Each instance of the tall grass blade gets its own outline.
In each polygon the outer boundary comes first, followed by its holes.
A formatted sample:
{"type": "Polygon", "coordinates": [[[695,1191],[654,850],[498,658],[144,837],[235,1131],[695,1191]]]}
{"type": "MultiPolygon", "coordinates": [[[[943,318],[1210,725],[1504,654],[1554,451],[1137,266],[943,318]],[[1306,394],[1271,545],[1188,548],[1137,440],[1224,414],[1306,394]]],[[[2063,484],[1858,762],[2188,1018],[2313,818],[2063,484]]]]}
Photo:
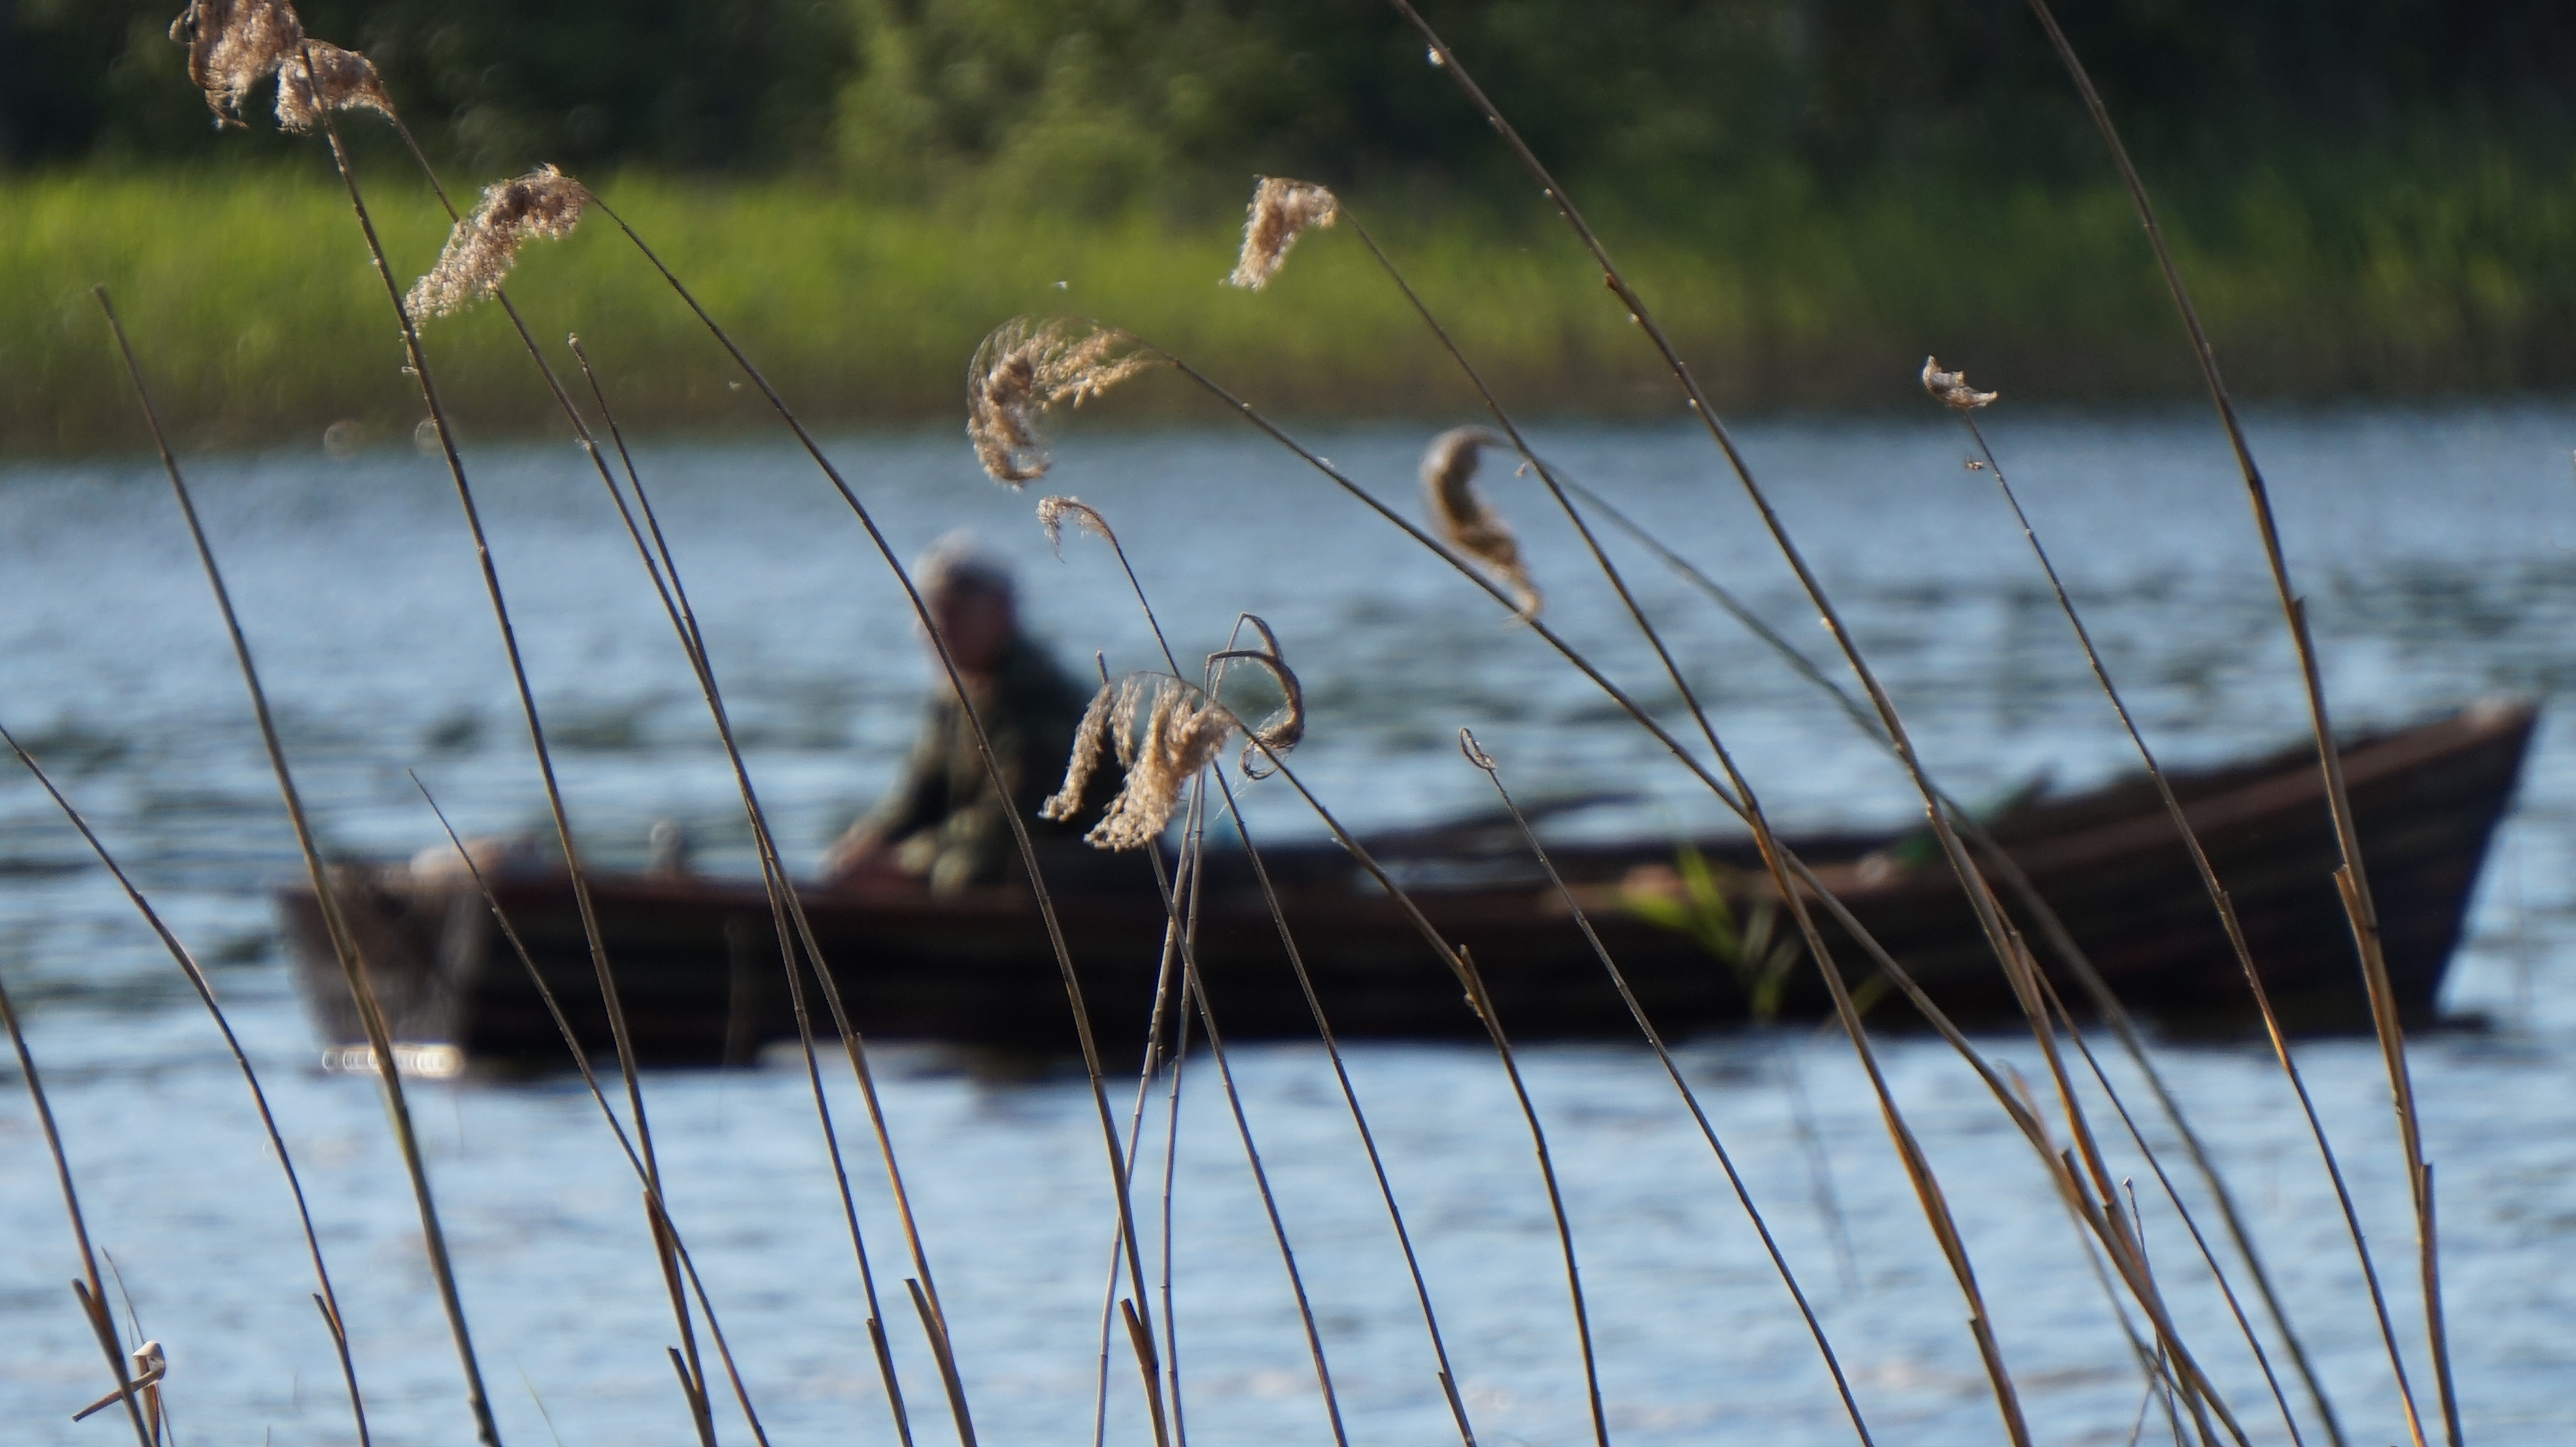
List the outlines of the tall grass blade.
{"type": "MultiPolygon", "coordinates": [[[[2045,0],[2031,0],[2032,8],[2100,132],[2131,199],[2187,333],[2198,366],[2239,467],[2257,529],[2299,661],[2322,777],[2342,863],[2337,878],[2356,945],[2392,1095],[2417,1225],[2427,1329],[2449,1447],[2461,1447],[2462,1438],[2438,1288],[2438,1248],[2403,1029],[2388,974],[2366,870],[2327,707],[2320,666],[2303,601],[2293,587],[2268,491],[2218,365],[2215,352],[2165,238],[2144,184],[2099,93],[2045,0]]],[[[2416,1447],[2424,1445],[2424,1430],[2393,1335],[2387,1345],[2416,1447]]]]}
{"type": "Polygon", "coordinates": [[[1613,984],[1628,1011],[1669,1076],[1714,1155],[1815,1342],[1858,1437],[1865,1446],[1873,1441],[1835,1351],[1720,1137],[1648,1015],[1502,780],[1500,768],[1465,727],[1458,732],[1462,754],[1488,777],[1504,807],[1613,984]]]}
{"type": "Polygon", "coordinates": [[[318,1286],[352,1408],[359,1447],[369,1447],[371,1439],[362,1396],[344,1333],[340,1328],[336,1296],[300,1177],[257,1075],[201,967],[43,767],[5,727],[0,727],[0,738],[46,792],[110,874],[183,973],[214,1022],[245,1081],[270,1146],[276,1154],[294,1202],[318,1286]]]}
{"type": "Polygon", "coordinates": [[[104,1290],[85,1215],[80,1205],[74,1179],[42,1079],[5,985],[0,983],[0,1026],[5,1026],[53,1162],[85,1278],[72,1282],[72,1291],[99,1342],[117,1386],[112,1400],[123,1402],[141,1447],[157,1447],[144,1415],[125,1352],[102,1298],[104,1290]]]}
{"type": "Polygon", "coordinates": [[[579,1074],[646,1195],[648,1221],[659,1239],[665,1234],[703,1314],[749,1428],[762,1447],[767,1447],[768,1438],[733,1360],[721,1323],[699,1279],[684,1239],[664,1209],[651,1178],[624,1125],[604,1093],[590,1059],[566,1013],[467,846],[418,774],[407,772],[449,839],[455,852],[563,1039],[579,1074]]]}
{"type": "Polygon", "coordinates": [[[118,341],[176,499],[225,626],[324,923],[372,1051],[389,1118],[423,1228],[424,1245],[464,1376],[469,1409],[485,1447],[502,1447],[482,1379],[385,1018],[339,902],[283,750],[269,703],[232,600],[157,412],[104,288],[96,293],[118,341]]]}
{"type": "MultiPolygon", "coordinates": [[[[945,679],[959,699],[989,779],[1005,798],[1010,795],[983,721],[948,646],[934,626],[925,600],[872,514],[787,403],[734,340],[625,219],[604,201],[597,203],[760,392],[847,505],[899,586],[938,658],[945,679]]],[[[1107,1163],[1115,1188],[1120,1227],[1128,1246],[1131,1279],[1144,1280],[1138,1249],[1124,1156],[1108,1096],[1099,1048],[1062,926],[1026,823],[1017,810],[1005,811],[1065,988],[1102,1134],[1107,1163]]],[[[833,1000],[838,999],[809,937],[807,943],[833,1000]]],[[[961,1431],[971,1437],[971,1427],[961,1421],[961,1431]]],[[[873,1088],[865,1090],[874,1110],[873,1088]]],[[[933,1315],[944,1331],[944,1315],[933,1315]]]]}

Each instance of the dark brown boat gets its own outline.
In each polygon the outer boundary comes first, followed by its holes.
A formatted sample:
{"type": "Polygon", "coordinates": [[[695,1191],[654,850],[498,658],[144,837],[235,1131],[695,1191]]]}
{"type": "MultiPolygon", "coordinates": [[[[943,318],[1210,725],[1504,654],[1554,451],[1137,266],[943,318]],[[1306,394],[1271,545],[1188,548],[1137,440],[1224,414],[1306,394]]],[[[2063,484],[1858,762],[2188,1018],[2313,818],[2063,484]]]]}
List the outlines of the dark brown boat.
{"type": "MultiPolygon", "coordinates": [[[[2178,1030],[2232,1030],[2251,1024],[2251,998],[2198,877],[2151,785],[2143,777],[2075,797],[2026,803],[1987,824],[2130,1011],[2178,1030]]],[[[1074,1048],[1067,998],[1037,907],[1024,891],[1001,889],[954,897],[809,889],[803,896],[825,960],[863,1034],[1046,1053],[1074,1048]]],[[[2493,831],[2511,797],[2536,717],[2527,704],[2491,705],[2347,745],[2343,759],[2396,990],[2408,1019],[2428,1021],[2493,831]]],[[[2367,1028],[2354,947],[2332,877],[2336,854],[2312,750],[2300,747],[2254,762],[2173,777],[2286,1023],[2301,1032],[2367,1028]]],[[[592,891],[638,1054],[660,1063],[736,1060],[797,1032],[765,892],[752,880],[599,874],[592,891]]],[[[1502,820],[1387,835],[1370,843],[1446,939],[1471,951],[1514,1038],[1634,1038],[1635,1027],[1564,903],[1502,820]]],[[[529,976],[471,883],[394,866],[342,866],[342,893],[397,1040],[451,1044],[472,1060],[543,1066],[570,1060],[529,976]]],[[[1424,1040],[1482,1036],[1453,974],[1393,901],[1336,845],[1263,850],[1287,924],[1341,1037],[1424,1040]]],[[[1963,1024],[2019,1018],[2000,971],[1950,870],[1910,835],[1852,834],[1790,840],[1877,940],[1963,1024]]],[[[1672,878],[1675,844],[1566,846],[1551,854],[1646,1009],[1669,1037],[1745,1021],[1751,1004],[1745,975],[1690,936],[1641,917],[1640,886],[1672,878]]],[[[1245,858],[1210,850],[1201,902],[1198,955],[1209,1000],[1228,1039],[1313,1037],[1315,1024],[1245,858]]],[[[1131,1057],[1151,1016],[1166,914],[1140,855],[1056,901],[1101,1042],[1131,1057]]],[[[497,876],[493,891],[588,1048],[608,1049],[607,1021],[566,877],[558,870],[497,876]]],[[[304,996],[328,1045],[363,1039],[309,889],[280,893],[304,996]]],[[[1749,922],[1764,893],[1746,840],[1697,841],[1749,922]]],[[[1827,1005],[1814,971],[1801,963],[1780,975],[1779,1016],[1817,1016],[1827,1005]]],[[[2084,998],[2009,890],[2003,896],[2071,1004],[2084,998]]],[[[1870,962],[1828,923],[1828,943],[1856,981],[1870,962]]],[[[1873,1019],[1902,1029],[1912,1010],[1890,996],[1873,1019]]],[[[817,1029],[830,1028],[805,964],[817,1029]]]]}

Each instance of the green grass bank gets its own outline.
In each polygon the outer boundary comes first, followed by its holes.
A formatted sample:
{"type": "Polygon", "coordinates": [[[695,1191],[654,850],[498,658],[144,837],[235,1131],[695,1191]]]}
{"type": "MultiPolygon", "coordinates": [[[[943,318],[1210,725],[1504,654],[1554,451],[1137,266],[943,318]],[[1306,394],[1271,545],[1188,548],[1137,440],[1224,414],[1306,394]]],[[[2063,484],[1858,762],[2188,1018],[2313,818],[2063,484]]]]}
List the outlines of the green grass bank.
{"type": "MultiPolygon", "coordinates": [[[[964,362],[987,329],[1021,311],[1072,311],[1119,323],[1182,353],[1260,404],[1293,414],[1449,415],[1471,401],[1404,303],[1349,234],[1311,235],[1266,293],[1227,290],[1238,216],[1087,221],[998,210],[887,209],[813,184],[684,182],[633,174],[594,179],[812,420],[841,425],[959,418],[964,362]]],[[[1695,197],[1690,220],[1603,212],[1598,227],[1721,399],[1732,408],[1913,406],[1913,373],[1928,350],[2016,397],[2100,400],[2187,394],[2194,376],[2141,236],[2117,190],[1885,182],[1828,195],[1786,171],[1695,197]]],[[[0,446],[23,453],[141,446],[142,434],[88,287],[112,288],[179,440],[190,446],[269,444],[351,419],[382,435],[410,429],[420,414],[388,310],[342,195],[326,175],[223,170],[60,174],[0,179],[0,446]]],[[[2433,154],[2270,169],[2163,185],[2183,259],[2233,377],[2248,394],[2315,396],[2554,388],[2576,381],[2576,165],[2433,154]]],[[[1585,260],[1539,203],[1503,221],[1458,209],[1424,214],[1361,196],[1359,211],[1507,398],[1535,412],[1637,414],[1669,405],[1670,389],[1585,260]]],[[[760,423],[756,395],[734,386],[720,352],[613,228],[595,217],[569,242],[531,246],[510,289],[545,341],[580,331],[637,427],[715,429],[760,423]]],[[[552,406],[496,308],[430,324],[431,357],[462,428],[485,436],[548,427],[552,406]]],[[[404,283],[434,260],[447,225],[419,184],[387,168],[369,197],[404,283]]],[[[1106,403],[1123,415],[1208,415],[1182,386],[1148,383],[1106,403]]]]}

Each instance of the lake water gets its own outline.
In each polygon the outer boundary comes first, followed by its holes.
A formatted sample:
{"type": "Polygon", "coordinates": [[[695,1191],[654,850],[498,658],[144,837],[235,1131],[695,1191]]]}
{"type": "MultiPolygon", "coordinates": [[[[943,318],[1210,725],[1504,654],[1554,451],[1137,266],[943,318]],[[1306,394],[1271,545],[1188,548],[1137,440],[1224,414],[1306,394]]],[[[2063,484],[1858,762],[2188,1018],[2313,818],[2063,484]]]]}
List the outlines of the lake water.
{"type": "MultiPolygon", "coordinates": [[[[162,479],[140,459],[12,466],[0,478],[0,717],[29,740],[203,958],[263,1073],[321,1222],[381,1444],[465,1443],[472,1431],[373,1084],[325,1071],[274,941],[264,890],[297,866],[236,675],[162,479]]],[[[1472,725],[1522,794],[1628,788],[1641,801],[1567,822],[1596,833],[1713,825],[1717,812],[1670,760],[1500,610],[1284,453],[1242,433],[1075,430],[1047,484],[1108,513],[1185,655],[1215,647],[1242,609],[1274,623],[1312,706],[1302,771],[1353,826],[1396,825],[1486,804],[1453,734],[1472,725]]],[[[26,1013],[95,1230],[168,1358],[175,1431],[191,1447],[352,1439],[289,1202],[234,1072],[195,998],[31,783],[0,779],[0,973],[26,1013]]],[[[317,447],[192,465],[317,819],[335,850],[406,855],[440,838],[404,771],[414,768],[469,831],[519,829],[541,818],[531,758],[444,472],[405,447],[334,459],[317,447]]],[[[2254,423],[2345,725],[2394,724],[2493,694],[2555,700],[2576,676],[2576,408],[2537,404],[2259,414],[2254,423]]],[[[2428,1154],[2439,1163],[2452,1342],[2470,1439],[2481,1444],[2564,1442],[2576,1424],[2576,1011],[2576,746],[2550,716],[2483,882],[2444,1004],[2487,1023],[2415,1041],[2428,1154]]],[[[1953,790],[1976,799],[2045,771],[2069,787],[2119,771],[2127,750],[1964,435],[1942,421],[1824,418],[1747,425],[1745,446],[1953,790]]],[[[1853,1441],[1813,1349],[1673,1091],[1643,1049],[1568,1046],[1524,1053],[1566,1184],[1616,1443],[1853,1441]]],[[[672,1330],[629,1173],[577,1084],[416,1081],[414,1105],[505,1440],[582,1446],[691,1440],[664,1352],[672,1330]]],[[[798,453],[764,443],[653,446],[643,453],[782,839],[806,861],[898,766],[926,676],[902,602],[847,512],[798,453]]],[[[2223,443],[2205,416],[2005,413],[1992,434],[2160,751],[2181,764],[2295,741],[2305,719],[2281,624],[2223,443]]],[[[1112,1208],[1088,1091],[1078,1078],[995,1079],[927,1048],[886,1048],[880,1061],[894,1141],[916,1192],[982,1442],[1015,1446],[1088,1440],[1112,1208]]],[[[1879,1442],[2000,1441],[1959,1298],[1897,1170],[1846,1043],[1801,1032],[1694,1041],[1682,1056],[1842,1353],[1879,1442]]],[[[710,869],[748,869],[748,842],[703,708],[593,476],[568,444],[469,450],[578,826],[602,860],[639,859],[653,819],[686,820],[710,869]]],[[[672,1196],[773,1442],[895,1441],[800,1064],[651,1075],[646,1086],[672,1196]]],[[[1553,1230],[1508,1090],[1488,1050],[1370,1046],[1351,1053],[1483,1440],[1550,1447],[1591,1437],[1553,1230]]],[[[1950,1191],[2040,1441],[2127,1442],[2143,1378],[2031,1154],[1945,1046],[1910,1037],[1883,1046],[1895,1087],[1950,1191]]],[[[1353,1443],[1453,1441],[1412,1296],[1323,1055],[1285,1044],[1235,1052],[1233,1064],[1315,1303],[1353,1443]]],[[[1288,1292],[1212,1070],[1193,1060],[1182,1100],[1173,1253],[1186,1428],[1202,1443],[1331,1441],[1288,1292]]],[[[2396,1393],[2330,1196],[2274,1066],[2253,1046],[2171,1045],[2159,1053],[2243,1201],[2356,1444],[2404,1440],[2396,1393]]],[[[1906,818],[1904,779],[1821,698],[1648,559],[1619,550],[1777,817],[1801,825],[1906,818]]],[[[1067,658],[1145,667],[1151,642],[1103,548],[1083,538],[1050,557],[1030,503],[984,481],[946,430],[832,448],[902,549],[967,526],[1021,566],[1027,612],[1067,658]]],[[[68,1421],[104,1374],[64,1288],[76,1262],[30,1105],[13,1077],[0,1104],[0,1418],[18,1443],[108,1442],[125,1427],[68,1421]]],[[[1685,431],[1570,427],[1542,444],[1822,656],[1824,638],[1705,440],[1685,431]]],[[[2333,1040],[2299,1052],[2358,1194],[2428,1415],[2433,1409],[2387,1085],[2369,1042],[2333,1040]]],[[[1678,702],[1532,482],[1491,476],[1562,629],[1652,703],[1678,702]]],[[[2188,1334],[2258,1442],[2287,1436],[2172,1210],[2142,1187],[2148,1231],[2188,1334]]],[[[1409,510],[1420,429],[1319,430],[1316,447],[1409,510]]],[[[870,1244],[899,1302],[900,1236],[861,1134],[848,1133],[870,1244]]],[[[899,1315],[893,1337],[919,1436],[953,1441],[927,1352],[899,1315]]],[[[1112,1376],[1112,1440],[1150,1441],[1124,1345],[1112,1376]]],[[[1250,793],[1272,836],[1316,833],[1275,786],[1250,793]]],[[[2027,1038],[1989,1046],[2036,1075],[2027,1038]]],[[[841,1071],[835,1114],[861,1119],[841,1071]]]]}

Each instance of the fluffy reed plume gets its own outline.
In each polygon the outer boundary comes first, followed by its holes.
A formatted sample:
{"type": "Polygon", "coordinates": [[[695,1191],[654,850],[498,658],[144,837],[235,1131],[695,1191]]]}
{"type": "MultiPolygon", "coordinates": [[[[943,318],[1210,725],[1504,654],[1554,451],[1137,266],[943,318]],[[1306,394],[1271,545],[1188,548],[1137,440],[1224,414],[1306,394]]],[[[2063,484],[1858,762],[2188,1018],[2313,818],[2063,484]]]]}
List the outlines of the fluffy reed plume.
{"type": "Polygon", "coordinates": [[[1483,448],[1506,446],[1501,438],[1481,427],[1463,427],[1436,436],[1422,458],[1421,472],[1432,517],[1445,541],[1474,560],[1515,595],[1524,620],[1537,617],[1543,597],[1531,581],[1509,524],[1488,504],[1473,482],[1483,448]]]}
{"type": "Polygon", "coordinates": [[[1083,794],[1112,744],[1126,771],[1126,781],[1086,840],[1095,847],[1119,852],[1145,847],[1162,835],[1184,785],[1212,762],[1239,722],[1223,705],[1168,675],[1140,674],[1113,680],[1095,694],[1080,725],[1063,787],[1040,807],[1041,816],[1055,821],[1075,817],[1083,806],[1083,794]],[[1146,713],[1141,733],[1135,724],[1139,711],[1146,713]]]}
{"type": "Polygon", "coordinates": [[[456,224],[437,264],[417,281],[404,301],[414,318],[453,314],[490,295],[504,282],[522,245],[530,239],[562,239],[571,233],[592,198],[579,182],[549,164],[521,177],[487,187],[475,212],[456,224]]]}
{"type": "Polygon", "coordinates": [[[1102,820],[1085,838],[1096,847],[1116,851],[1145,848],[1162,835],[1183,786],[1213,761],[1237,722],[1229,711],[1177,680],[1165,678],[1158,683],[1143,735],[1137,741],[1125,785],[1110,803],[1102,820]]]}
{"type": "Polygon", "coordinates": [[[1943,371],[1935,358],[1928,355],[1921,374],[1924,388],[1936,401],[1963,412],[1971,411],[1990,405],[1998,399],[1999,392],[1979,392],[1970,387],[1963,372],[1943,371]]]}
{"type": "Polygon", "coordinates": [[[1115,545],[1116,539],[1102,516],[1091,506],[1069,496],[1049,496],[1040,501],[1037,512],[1041,525],[1052,548],[1061,554],[1061,532],[1064,521],[1070,517],[1078,528],[1115,545]]]}
{"type": "Polygon", "coordinates": [[[292,56],[303,34],[298,16],[288,0],[192,0],[171,25],[169,38],[187,47],[189,80],[202,90],[218,127],[240,127],[239,104],[252,87],[275,71],[292,56]]]}
{"type": "Polygon", "coordinates": [[[996,480],[1017,487],[1044,475],[1051,463],[1034,423],[1038,413],[1065,402],[1077,406],[1148,367],[1153,359],[1125,334],[1066,318],[1017,318],[989,333],[970,361],[968,434],[983,468],[996,480]]]}
{"type": "Polygon", "coordinates": [[[1262,290],[1277,273],[1297,239],[1309,228],[1330,228],[1338,218],[1338,200],[1327,188],[1286,178],[1262,177],[1248,206],[1244,238],[1237,267],[1225,281],[1233,287],[1262,290]]]}
{"type": "Polygon", "coordinates": [[[325,112],[367,108],[391,120],[397,115],[375,67],[363,54],[316,40],[306,41],[300,54],[289,54],[278,67],[276,116],[282,130],[299,133],[311,130],[325,112]],[[312,75],[308,81],[304,62],[309,57],[312,75]]]}
{"type": "MultiPolygon", "coordinates": [[[[1089,703],[1079,725],[1064,780],[1058,792],[1045,800],[1038,812],[1043,819],[1062,822],[1078,816],[1083,806],[1083,797],[1103,757],[1114,712],[1124,698],[1128,679],[1104,683],[1089,703]]],[[[1126,741],[1122,733],[1119,752],[1126,753],[1126,741]]]]}

